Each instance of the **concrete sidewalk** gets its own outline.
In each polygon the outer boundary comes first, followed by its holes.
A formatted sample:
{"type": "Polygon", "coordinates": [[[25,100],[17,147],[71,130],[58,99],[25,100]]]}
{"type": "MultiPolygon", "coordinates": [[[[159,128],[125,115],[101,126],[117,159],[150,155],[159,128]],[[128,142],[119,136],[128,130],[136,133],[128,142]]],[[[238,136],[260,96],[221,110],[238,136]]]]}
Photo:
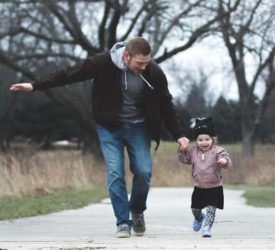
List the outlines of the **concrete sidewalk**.
{"type": "Polygon", "coordinates": [[[118,239],[113,236],[116,230],[115,220],[110,202],[106,199],[103,203],[88,206],[81,209],[64,211],[47,215],[0,222],[0,249],[87,249],[176,249],[250,249],[275,249],[275,209],[256,208],[245,205],[245,200],[241,197],[242,191],[225,190],[225,210],[217,210],[215,223],[212,230],[213,238],[201,238],[201,232],[192,232],[192,226],[193,218],[190,210],[191,188],[152,188],[149,194],[148,201],[148,208],[145,214],[147,229],[146,234],[142,237],[133,236],[127,239],[118,239]]]}

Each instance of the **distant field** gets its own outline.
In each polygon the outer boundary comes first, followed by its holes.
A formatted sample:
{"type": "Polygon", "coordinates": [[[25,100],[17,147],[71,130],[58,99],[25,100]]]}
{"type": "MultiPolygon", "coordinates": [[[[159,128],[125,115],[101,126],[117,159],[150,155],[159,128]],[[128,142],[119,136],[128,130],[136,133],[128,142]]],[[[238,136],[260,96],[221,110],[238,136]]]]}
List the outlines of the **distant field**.
{"type": "MultiPolygon", "coordinates": [[[[0,197],[19,196],[41,194],[49,194],[58,190],[77,188],[83,188],[93,186],[102,186],[106,185],[106,172],[104,163],[95,161],[92,156],[87,155],[83,156],[80,150],[74,149],[69,150],[56,148],[52,150],[42,151],[32,145],[25,145],[6,154],[2,154],[0,158],[1,169],[0,170],[0,197]]],[[[242,156],[241,144],[232,144],[228,145],[222,145],[229,153],[233,162],[233,168],[228,170],[224,171],[224,184],[241,184],[267,186],[271,185],[275,185],[275,145],[268,144],[264,145],[260,144],[255,147],[255,156],[246,158],[242,156]]],[[[193,186],[193,181],[190,174],[191,170],[191,166],[181,164],[177,158],[178,143],[174,142],[161,142],[159,149],[154,153],[155,143],[152,143],[153,175],[152,182],[152,186],[193,186]]],[[[126,178],[129,185],[131,184],[132,175],[129,170],[127,156],[126,159],[126,178]]]]}
{"type": "MultiPolygon", "coordinates": [[[[271,144],[259,144],[255,146],[255,156],[251,157],[244,157],[242,154],[242,144],[228,144],[224,145],[219,145],[226,149],[229,153],[233,163],[233,168],[224,171],[224,184],[242,184],[266,186],[275,185],[275,145],[271,144]]],[[[158,150],[154,156],[153,154],[154,169],[155,173],[153,177],[153,185],[160,186],[186,186],[193,185],[193,181],[190,175],[191,170],[191,166],[185,165],[178,162],[176,153],[178,148],[177,142],[162,142],[158,150]]],[[[152,148],[155,147],[153,143],[152,148]]],[[[190,146],[193,146],[192,142],[190,146]]]]}

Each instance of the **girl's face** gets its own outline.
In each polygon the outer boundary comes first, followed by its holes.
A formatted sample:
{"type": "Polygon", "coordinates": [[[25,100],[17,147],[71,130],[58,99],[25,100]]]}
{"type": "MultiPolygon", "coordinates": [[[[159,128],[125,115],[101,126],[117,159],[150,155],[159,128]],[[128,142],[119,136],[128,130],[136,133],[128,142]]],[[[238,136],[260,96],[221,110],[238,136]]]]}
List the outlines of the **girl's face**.
{"type": "Polygon", "coordinates": [[[206,151],[210,149],[211,148],[213,144],[213,140],[212,137],[206,134],[201,134],[197,137],[196,142],[198,146],[202,151],[206,151]]]}

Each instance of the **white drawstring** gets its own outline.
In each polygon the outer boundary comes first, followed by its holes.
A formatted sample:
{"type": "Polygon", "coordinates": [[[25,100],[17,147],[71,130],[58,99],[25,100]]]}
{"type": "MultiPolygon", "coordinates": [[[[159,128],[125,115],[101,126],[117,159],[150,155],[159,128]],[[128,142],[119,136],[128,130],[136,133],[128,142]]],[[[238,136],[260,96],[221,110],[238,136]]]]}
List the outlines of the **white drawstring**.
{"type": "Polygon", "coordinates": [[[127,81],[126,70],[124,70],[124,74],[125,82],[125,90],[127,90],[127,81]]]}
{"type": "Polygon", "coordinates": [[[148,86],[152,89],[154,89],[152,85],[151,87],[151,85],[140,73],[140,76],[148,86]]]}
{"type": "MultiPolygon", "coordinates": [[[[128,89],[127,76],[126,70],[124,70],[124,74],[125,84],[125,90],[127,90],[128,89]]],[[[139,75],[142,79],[148,86],[149,87],[152,89],[154,89],[154,88],[141,74],[139,75]]]]}

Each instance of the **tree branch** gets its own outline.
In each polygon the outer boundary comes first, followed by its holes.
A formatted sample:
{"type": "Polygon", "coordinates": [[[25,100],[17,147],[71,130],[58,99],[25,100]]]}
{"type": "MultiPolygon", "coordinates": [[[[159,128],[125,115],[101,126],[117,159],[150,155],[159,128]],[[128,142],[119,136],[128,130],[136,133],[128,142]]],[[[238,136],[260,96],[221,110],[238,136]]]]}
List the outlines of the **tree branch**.
{"type": "Polygon", "coordinates": [[[251,24],[254,16],[256,12],[256,11],[261,3],[262,1],[263,0],[258,0],[258,1],[255,5],[251,12],[251,14],[248,20],[245,25],[242,25],[238,33],[241,36],[239,37],[243,37],[244,33],[246,32],[248,28],[251,24]]]}
{"type": "Polygon", "coordinates": [[[13,60],[19,62],[17,61],[28,59],[43,59],[51,57],[57,57],[70,59],[75,61],[79,61],[79,57],[74,56],[66,53],[58,53],[48,52],[46,53],[28,54],[29,55],[19,56],[15,56],[13,60]]]}
{"type": "Polygon", "coordinates": [[[70,0],[69,3],[70,8],[68,12],[68,18],[70,21],[74,29],[73,32],[77,40],[82,47],[83,49],[87,51],[89,55],[99,52],[99,50],[91,45],[91,44],[83,33],[80,25],[76,16],[75,7],[76,0],[70,0]]]}
{"type": "Polygon", "coordinates": [[[178,53],[183,51],[191,47],[200,36],[206,33],[210,30],[210,26],[216,22],[216,21],[220,20],[225,16],[229,14],[230,13],[224,13],[223,15],[219,15],[214,18],[193,32],[188,41],[182,46],[178,47],[174,49],[169,52],[165,51],[161,56],[155,59],[156,63],[160,63],[169,58],[177,54],[178,53]]]}
{"type": "Polygon", "coordinates": [[[272,64],[272,63],[274,60],[275,51],[275,47],[274,45],[269,55],[263,63],[259,65],[259,66],[254,77],[253,78],[251,85],[250,92],[251,92],[250,95],[254,92],[255,87],[259,77],[263,71],[268,65],[272,64]]]}
{"type": "Polygon", "coordinates": [[[51,0],[45,2],[45,4],[49,9],[59,20],[63,25],[64,27],[74,39],[76,41],[81,45],[83,49],[87,51],[89,55],[90,54],[97,53],[99,50],[91,45],[85,37],[81,30],[77,20],[76,18],[74,4],[75,4],[75,0],[69,2],[70,6],[70,9],[68,13],[59,6],[58,6],[51,0]]]}
{"type": "MultiPolygon", "coordinates": [[[[237,55],[237,49],[241,50],[241,46],[237,48],[237,46],[242,40],[242,38],[237,38],[237,40],[235,36],[236,41],[237,42],[233,44],[230,40],[230,36],[235,34],[233,27],[230,21],[230,16],[231,12],[228,12],[228,15],[226,15],[226,11],[224,9],[222,0],[220,0],[219,3],[219,15],[223,17],[220,20],[221,26],[221,30],[225,44],[227,48],[233,65],[233,69],[235,74],[237,83],[239,87],[239,90],[240,100],[243,101],[247,98],[245,98],[248,88],[248,84],[246,80],[245,75],[243,60],[243,57],[238,58],[237,55]]],[[[237,8],[237,5],[234,6],[237,8]]]]}
{"type": "Polygon", "coordinates": [[[107,22],[110,11],[110,6],[108,2],[108,1],[105,0],[105,5],[104,14],[98,31],[99,43],[100,50],[102,50],[103,51],[106,45],[106,44],[105,27],[107,22]]]}
{"type": "Polygon", "coordinates": [[[12,60],[5,54],[6,53],[0,50],[0,62],[5,64],[14,70],[17,71],[21,72],[23,75],[29,79],[35,79],[35,75],[31,72],[25,68],[24,68],[20,66],[19,66],[12,61],[14,60],[12,60]]]}
{"type": "Polygon", "coordinates": [[[114,0],[116,8],[113,8],[114,10],[110,24],[108,28],[108,40],[107,44],[108,48],[111,48],[116,41],[116,34],[117,28],[121,14],[121,8],[118,0],[114,0]]]}
{"type": "Polygon", "coordinates": [[[123,41],[126,40],[129,35],[133,29],[138,20],[138,19],[141,15],[142,13],[145,9],[145,4],[143,4],[141,8],[138,10],[136,14],[132,20],[132,21],[124,35],[122,35],[120,39],[119,40],[119,41],[123,41]]]}
{"type": "Polygon", "coordinates": [[[40,33],[37,33],[27,29],[23,27],[19,27],[3,34],[1,34],[0,39],[1,39],[7,36],[13,36],[17,35],[21,33],[24,33],[30,35],[39,39],[46,40],[44,41],[54,42],[62,44],[72,44],[74,45],[78,43],[74,40],[66,40],[58,39],[51,37],[46,36],[40,33]]]}
{"type": "Polygon", "coordinates": [[[175,25],[179,23],[180,18],[188,14],[192,9],[200,4],[203,0],[198,0],[198,1],[188,6],[188,8],[184,10],[176,16],[173,19],[170,23],[166,30],[165,30],[162,32],[161,33],[160,40],[159,38],[156,44],[158,45],[155,48],[156,51],[158,51],[160,47],[163,43],[163,42],[166,38],[169,33],[175,26],[175,25]]]}

